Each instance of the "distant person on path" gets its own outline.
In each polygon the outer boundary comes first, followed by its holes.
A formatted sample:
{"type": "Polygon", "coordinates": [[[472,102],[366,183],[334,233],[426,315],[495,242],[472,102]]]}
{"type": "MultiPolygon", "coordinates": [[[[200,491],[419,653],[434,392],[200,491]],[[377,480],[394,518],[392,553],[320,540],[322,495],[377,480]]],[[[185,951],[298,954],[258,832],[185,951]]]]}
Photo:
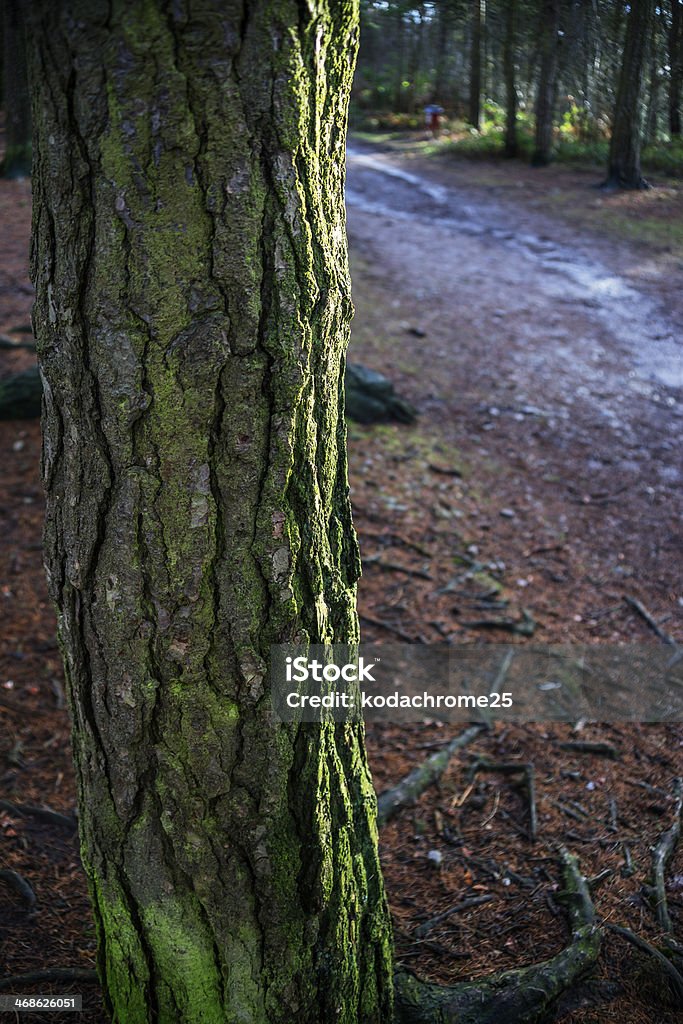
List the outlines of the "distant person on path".
{"type": "Polygon", "coordinates": [[[444,112],[444,108],[435,104],[428,104],[424,109],[426,126],[428,137],[437,138],[440,126],[440,119],[444,112]]]}

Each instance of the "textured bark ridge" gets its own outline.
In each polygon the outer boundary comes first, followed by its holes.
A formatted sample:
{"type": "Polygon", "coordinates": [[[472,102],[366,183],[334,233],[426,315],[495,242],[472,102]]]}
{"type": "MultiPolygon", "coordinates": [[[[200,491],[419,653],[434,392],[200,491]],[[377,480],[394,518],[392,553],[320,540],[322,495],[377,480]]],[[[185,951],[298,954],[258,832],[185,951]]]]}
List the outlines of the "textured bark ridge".
{"type": "Polygon", "coordinates": [[[64,0],[33,4],[32,51],[36,162],[32,270],[37,292],[35,324],[45,394],[43,471],[48,500],[46,533],[49,582],[58,610],[72,708],[84,851],[99,939],[99,970],[115,1022],[374,1022],[391,1018],[390,932],[377,855],[374,798],[360,729],[284,727],[271,720],[266,673],[271,642],[357,640],[355,597],[360,562],[350,516],[342,407],[344,356],[351,310],[342,197],[346,108],[356,48],[357,12],[355,3],[200,0],[170,4],[64,0]]]}

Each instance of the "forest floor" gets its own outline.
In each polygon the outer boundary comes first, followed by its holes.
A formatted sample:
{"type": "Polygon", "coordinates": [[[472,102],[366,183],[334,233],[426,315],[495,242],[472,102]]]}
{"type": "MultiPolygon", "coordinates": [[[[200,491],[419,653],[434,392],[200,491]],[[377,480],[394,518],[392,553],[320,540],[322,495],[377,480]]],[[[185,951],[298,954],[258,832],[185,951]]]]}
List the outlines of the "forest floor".
{"type": "MultiPolygon", "coordinates": [[[[638,600],[668,637],[683,643],[681,475],[683,260],[676,236],[662,242],[661,231],[683,208],[681,190],[610,196],[593,193],[583,172],[429,158],[411,146],[379,152],[356,140],[348,163],[349,228],[356,313],[350,358],[384,372],[420,412],[415,426],[350,424],[351,486],[365,566],[359,600],[364,640],[451,644],[526,643],[520,625],[540,643],[663,643],[627,598],[638,600]],[[607,229],[612,215],[630,224],[628,231],[607,229]],[[636,226],[655,219],[657,229],[636,226]]],[[[382,855],[399,961],[425,977],[449,983],[546,959],[570,942],[557,852],[562,844],[577,854],[586,877],[604,876],[593,892],[598,918],[663,946],[650,895],[652,848],[675,820],[674,780],[683,774],[682,724],[496,724],[459,752],[439,782],[381,830],[382,855]],[[530,839],[528,797],[516,776],[471,771],[479,759],[534,765],[538,830],[530,839]],[[602,742],[611,757],[562,747],[576,741],[602,742]],[[440,924],[417,928],[463,902],[463,906],[440,924]]],[[[0,874],[0,980],[34,970],[93,967],[95,942],[74,828],[75,790],[53,613],[46,595],[40,548],[42,509],[37,422],[0,422],[0,494],[0,871],[15,871],[33,887],[35,905],[0,874]]],[[[682,1017],[653,959],[607,931],[598,973],[612,985],[609,1001],[562,1004],[556,1018],[568,1024],[668,1024],[682,1017]]],[[[20,341],[32,301],[27,269],[31,190],[26,182],[0,182],[0,331],[20,341]]],[[[389,787],[462,728],[428,720],[412,725],[370,725],[368,744],[377,790],[389,787]]],[[[63,978],[12,983],[10,992],[83,992],[86,1011],[62,1019],[104,1022],[96,984],[63,978]]],[[[667,866],[667,897],[675,936],[683,942],[683,843],[667,866]]],[[[1,351],[0,375],[24,368],[32,356],[1,351]]]]}

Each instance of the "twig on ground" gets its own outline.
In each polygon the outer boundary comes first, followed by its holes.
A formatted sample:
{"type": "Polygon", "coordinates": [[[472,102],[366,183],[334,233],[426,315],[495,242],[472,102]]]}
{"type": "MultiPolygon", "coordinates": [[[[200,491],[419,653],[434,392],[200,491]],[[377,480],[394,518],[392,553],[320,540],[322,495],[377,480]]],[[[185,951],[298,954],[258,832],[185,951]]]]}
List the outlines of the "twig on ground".
{"type": "Polygon", "coordinates": [[[444,912],[432,918],[418,926],[414,931],[414,935],[418,938],[423,938],[428,932],[454,915],[477,906],[490,902],[496,898],[493,894],[482,894],[482,895],[465,899],[457,903],[444,912]]]}
{"type": "Polygon", "coordinates": [[[580,823],[581,823],[585,820],[586,816],[585,814],[581,814],[559,801],[555,800],[550,800],[551,805],[555,807],[567,816],[580,823]]]}
{"type": "Polygon", "coordinates": [[[374,627],[382,629],[395,635],[405,642],[412,643],[416,643],[416,637],[407,633],[399,627],[385,621],[364,614],[359,616],[361,622],[374,627]]]}
{"type": "Polygon", "coordinates": [[[636,598],[629,595],[624,595],[624,601],[638,613],[650,627],[656,635],[666,643],[674,647],[678,646],[676,640],[664,631],[644,605],[636,598]]]}
{"type": "Polygon", "coordinates": [[[524,636],[532,636],[536,629],[537,624],[526,608],[521,608],[522,616],[519,620],[505,619],[484,619],[465,621],[458,623],[463,627],[471,629],[498,629],[524,636]]]}
{"type": "Polygon", "coordinates": [[[614,874],[613,869],[611,868],[606,868],[596,875],[587,879],[587,883],[591,892],[597,889],[600,885],[614,874]]]}
{"type": "Polygon", "coordinates": [[[385,571],[390,572],[402,573],[408,576],[430,581],[434,578],[425,571],[410,568],[399,564],[382,560],[379,555],[373,555],[363,560],[364,566],[373,565],[385,571]]]}
{"type": "Polygon", "coordinates": [[[604,742],[576,741],[567,741],[559,744],[560,748],[565,750],[602,756],[615,760],[619,760],[620,754],[616,747],[611,744],[604,742]]]}
{"type": "Polygon", "coordinates": [[[660,928],[667,933],[672,933],[673,928],[668,909],[665,880],[664,876],[666,867],[674,851],[680,835],[681,825],[681,813],[683,809],[683,782],[680,778],[675,781],[676,804],[673,824],[661,837],[653,850],[653,878],[655,905],[655,911],[660,928]]]}
{"type": "Polygon", "coordinates": [[[441,777],[455,752],[474,740],[486,727],[482,724],[475,724],[453,739],[440,751],[430,756],[421,764],[395,786],[381,793],[378,798],[378,825],[383,825],[393,817],[402,807],[415,802],[422,792],[441,777]]]}
{"type": "Polygon", "coordinates": [[[624,859],[624,864],[620,872],[623,877],[631,877],[635,872],[635,867],[634,869],[630,848],[626,842],[622,843],[622,848],[624,859]]]}

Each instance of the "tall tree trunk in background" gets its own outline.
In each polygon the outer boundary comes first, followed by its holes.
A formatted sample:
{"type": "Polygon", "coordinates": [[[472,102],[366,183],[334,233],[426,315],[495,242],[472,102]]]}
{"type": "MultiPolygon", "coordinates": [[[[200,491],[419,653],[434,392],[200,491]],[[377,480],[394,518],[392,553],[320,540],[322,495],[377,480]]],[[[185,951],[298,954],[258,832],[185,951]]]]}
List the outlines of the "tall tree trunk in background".
{"type": "Polygon", "coordinates": [[[639,188],[648,187],[641,174],[640,161],[641,137],[641,96],[645,74],[646,56],[650,35],[650,21],[653,10],[653,0],[632,0],[627,19],[623,56],[616,101],[609,155],[607,178],[603,184],[607,187],[639,188]]]}
{"type": "Polygon", "coordinates": [[[518,151],[517,132],[517,98],[515,65],[516,53],[516,0],[508,0],[506,7],[506,15],[503,57],[506,103],[506,120],[504,150],[504,155],[509,158],[515,157],[518,151]]]}
{"type": "Polygon", "coordinates": [[[470,39],[470,64],[469,87],[468,123],[479,130],[481,118],[481,73],[482,29],[482,6],[483,0],[471,0],[470,39]]]}
{"type": "Polygon", "coordinates": [[[436,9],[436,31],[434,64],[435,68],[433,99],[443,102],[446,94],[448,47],[449,38],[452,30],[452,21],[453,15],[450,3],[445,0],[436,9]]]}
{"type": "Polygon", "coordinates": [[[393,108],[398,112],[404,111],[404,96],[403,83],[405,76],[405,53],[406,43],[405,39],[406,35],[402,4],[397,3],[395,7],[394,20],[395,46],[394,54],[395,64],[393,108]]]}
{"type": "Polygon", "coordinates": [[[535,109],[535,142],[532,162],[533,166],[545,166],[550,162],[552,154],[553,122],[558,64],[558,38],[560,11],[560,0],[543,0],[541,12],[541,37],[540,41],[541,57],[540,70],[535,109]]]}
{"type": "Polygon", "coordinates": [[[5,155],[2,165],[2,175],[6,178],[26,177],[31,173],[31,108],[27,72],[26,36],[24,20],[24,3],[20,0],[4,0],[2,14],[3,27],[2,32],[3,58],[2,63],[3,85],[3,103],[6,113],[5,135],[6,141],[5,155]]]}
{"type": "Polygon", "coordinates": [[[671,18],[669,36],[669,60],[670,70],[669,93],[669,131],[672,136],[679,136],[681,132],[681,87],[683,79],[683,2],[679,0],[671,0],[671,18]]]}
{"type": "Polygon", "coordinates": [[[651,20],[651,39],[649,47],[649,53],[650,57],[649,64],[647,96],[647,107],[644,120],[643,139],[645,145],[656,141],[659,107],[661,78],[659,73],[661,61],[660,38],[660,22],[661,16],[656,9],[655,16],[651,20]]]}
{"type": "Polygon", "coordinates": [[[35,323],[45,392],[43,472],[47,495],[46,539],[49,585],[58,609],[72,715],[83,850],[98,936],[98,961],[108,1010],[119,1024],[386,1022],[391,1018],[390,929],[377,853],[375,803],[360,727],[279,725],[270,712],[267,670],[272,643],[349,641],[358,638],[355,591],[360,565],[349,506],[342,373],[351,312],[343,208],[344,127],[357,38],[357,7],[350,3],[253,2],[244,7],[215,0],[170,6],[160,1],[44,0],[33,4],[36,172],[32,272],[37,292],[35,323]]]}

